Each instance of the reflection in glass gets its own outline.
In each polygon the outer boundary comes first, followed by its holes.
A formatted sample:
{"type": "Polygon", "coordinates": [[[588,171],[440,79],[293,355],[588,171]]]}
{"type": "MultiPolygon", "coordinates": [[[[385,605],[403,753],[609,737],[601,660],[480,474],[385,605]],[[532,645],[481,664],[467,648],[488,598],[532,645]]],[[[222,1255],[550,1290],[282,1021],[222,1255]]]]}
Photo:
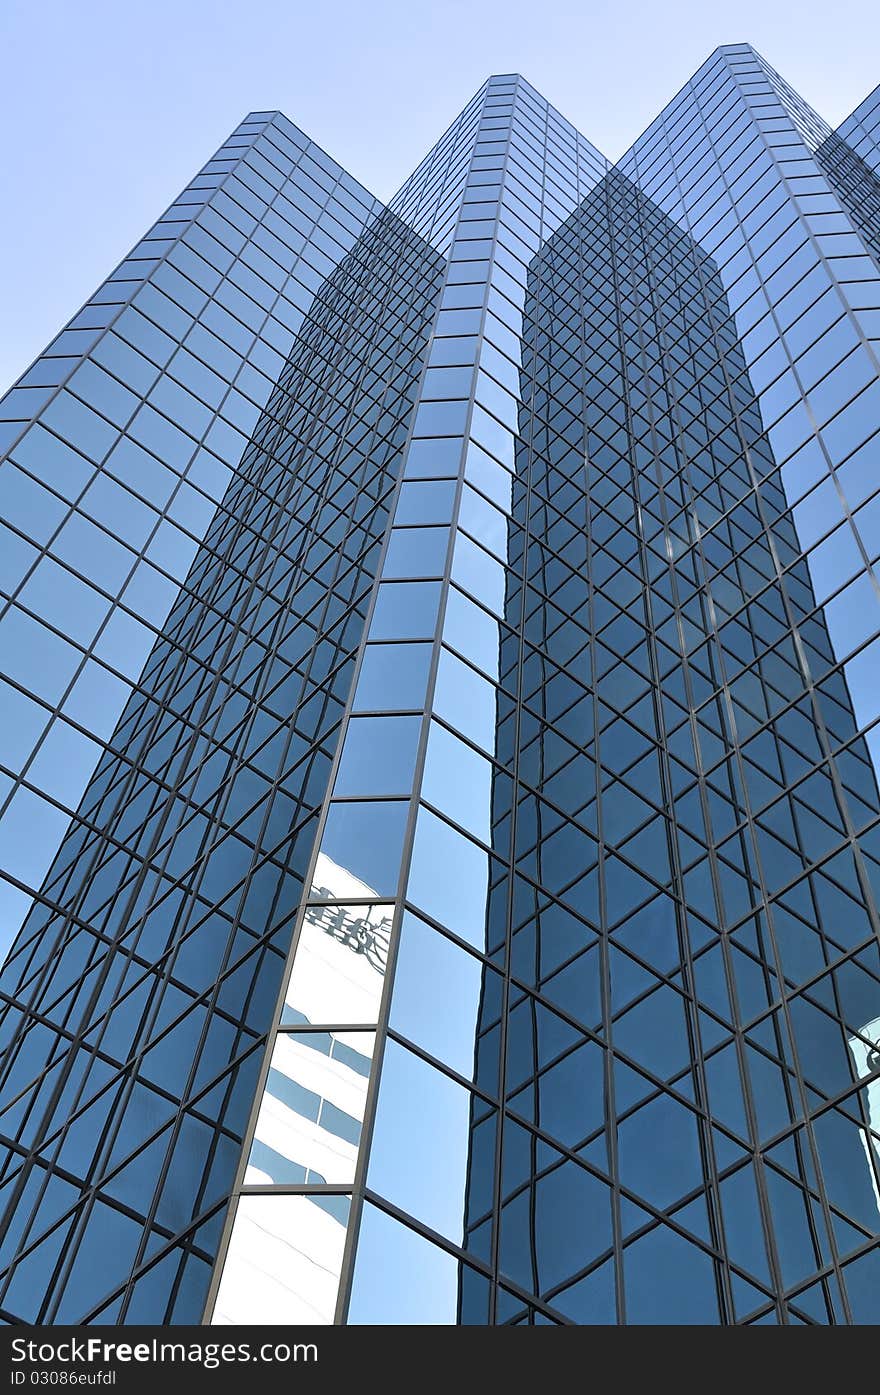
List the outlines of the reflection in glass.
{"type": "MultiPolygon", "coordinates": [[[[37,897],[2,981],[10,1061],[7,1118],[29,1117],[40,1141],[74,1085],[83,1103],[51,1158],[33,1142],[4,1223],[11,1266],[0,1301],[6,1315],[90,1321],[131,1320],[151,1285],[158,1317],[197,1318],[224,1193],[233,1186],[250,1107],[247,1059],[271,1027],[297,901],[307,902],[247,1173],[253,1190],[352,1186],[393,909],[423,715],[432,723],[412,866],[395,983],[370,1185],[447,1239],[439,1247],[367,1205],[352,1319],[486,1320],[482,1276],[442,1252],[459,1241],[478,1266],[497,1267],[497,1321],[552,1321],[534,1302],[575,1321],[761,1321],[784,1302],[796,1322],[877,1317],[877,887],[880,883],[879,728],[880,611],[870,565],[880,552],[876,362],[865,349],[880,310],[880,276],[843,211],[872,189],[873,173],[807,115],[745,46],[726,46],[704,68],[640,146],[613,171],[520,78],[494,79],[403,196],[434,249],[385,212],[362,238],[358,188],[315,152],[282,166],[291,128],[273,114],[258,159],[297,172],[264,221],[254,271],[209,296],[267,185],[232,179],[211,197],[211,227],[180,241],[98,345],[69,330],[67,363],[43,364],[10,409],[76,374],[45,415],[56,431],[28,429],[0,473],[11,611],[2,626],[11,665],[0,847],[15,912],[37,897]],[[107,1069],[139,1074],[113,1105],[47,1028],[63,1021],[69,1042],[99,1040],[107,1069]],[[372,602],[376,604],[311,895],[304,884],[372,602]],[[295,183],[324,211],[306,262],[294,268],[284,227],[295,183]],[[92,1207],[85,1224],[55,1232],[58,1188],[92,1207]],[[145,1152],[137,1129],[152,1092],[169,1117],[145,1152]],[[155,1221],[172,1241],[143,1274],[141,1232],[155,1221]],[[441,593],[445,621],[436,690],[428,688],[441,593]],[[497,1189],[495,1130],[502,1053],[505,1115],[497,1189]],[[137,955],[138,983],[116,974],[115,945],[137,955]],[[245,451],[258,397],[275,383],[272,406],[245,451]],[[759,123],[780,155],[754,160],[759,123]],[[86,965],[107,992],[76,993],[86,965]],[[179,1103],[185,1127],[167,1152],[171,1116],[179,1103]],[[203,1023],[206,986],[215,983],[218,1014],[203,1023]],[[79,341],[107,371],[79,363],[79,341]],[[95,1137],[119,1142],[92,1159],[95,1137]]],[[[264,1227],[296,1246],[348,1206],[325,1196],[304,1198],[300,1233],[264,1227]]],[[[280,1250],[281,1316],[319,1294],[280,1250]]],[[[240,1301],[262,1300],[260,1270],[240,1301]]]]}
{"type": "Polygon", "coordinates": [[[390,1039],[383,1058],[367,1179],[367,1186],[434,1230],[460,1245],[466,1243],[466,1230],[470,1220],[479,1218],[491,1201],[491,1178],[494,1167],[494,1129],[479,1128],[478,1123],[491,1111],[456,1082],[390,1039]]]}
{"type": "Polygon", "coordinates": [[[506,574],[503,565],[464,534],[460,532],[456,539],[453,561],[452,576],[456,583],[495,614],[501,616],[505,613],[506,574]]]}
{"type": "Polygon", "coordinates": [[[481,1001],[484,993],[484,973],[494,980],[498,977],[464,950],[408,911],[403,918],[395,968],[390,1027],[465,1077],[474,1077],[481,1001]]]}
{"type": "Polygon", "coordinates": [[[458,1320],[459,1263],[455,1258],[368,1202],[364,1207],[359,1229],[357,1250],[347,1322],[353,1325],[376,1324],[455,1324],[458,1320]]]}
{"type": "Polygon", "coordinates": [[[408,884],[407,897],[417,906],[466,941],[482,951],[486,949],[490,859],[486,852],[425,808],[419,808],[408,884]]]}
{"type": "Polygon", "coordinates": [[[404,830],[409,806],[403,799],[377,802],[349,802],[332,804],[327,819],[316,871],[314,897],[328,893],[332,899],[388,897],[396,894],[404,830]]]}
{"type": "MultiPolygon", "coordinates": [[[[454,480],[405,482],[401,488],[394,520],[396,528],[406,524],[437,524],[448,523],[451,519],[456,487],[454,480]]],[[[441,410],[450,404],[439,404],[434,410],[441,410]]]]}
{"type": "Polygon", "coordinates": [[[214,1325],[327,1324],[333,1323],[350,1205],[347,1195],[244,1195],[239,1200],[212,1321],[214,1325]]]}
{"type": "Polygon", "coordinates": [[[500,639],[498,622],[453,586],[449,590],[444,618],[443,639],[468,659],[490,679],[498,682],[500,670],[500,639]]]}
{"type": "Polygon", "coordinates": [[[507,518],[478,494],[466,487],[463,491],[458,520],[459,527],[463,528],[501,561],[508,562],[508,525],[507,518]]]}
{"type": "Polygon", "coordinates": [[[511,512],[513,476],[474,442],[470,442],[468,449],[465,473],[467,479],[471,481],[496,504],[506,512],[511,512]]]}
{"type": "Polygon", "coordinates": [[[438,723],[431,722],[422,783],[422,797],[487,845],[491,839],[493,769],[487,760],[438,723]]]}
{"type": "Polygon", "coordinates": [[[450,531],[445,527],[395,527],[391,533],[382,569],[383,578],[426,578],[442,576],[445,567],[450,531]]]}
{"type": "Polygon", "coordinates": [[[497,690],[472,668],[444,647],[440,654],[434,697],[434,711],[443,719],[490,755],[495,752],[498,702],[497,690]]]}
{"type": "Polygon", "coordinates": [[[334,795],[406,794],[411,788],[421,720],[418,716],[351,717],[346,732],[334,788],[334,795]]]}
{"type": "Polygon", "coordinates": [[[281,1020],[281,1025],[300,1025],[338,1023],[376,1025],[388,954],[393,906],[320,905],[308,907],[297,945],[292,973],[286,991],[281,1020]]]}
{"type": "Polygon", "coordinates": [[[354,711],[402,711],[421,708],[424,704],[432,645],[419,643],[399,644],[368,644],[364,652],[353,705],[354,711]]]}
{"type": "MultiPolygon", "coordinates": [[[[848,1043],[857,1078],[867,1081],[861,1091],[863,1114],[868,1127],[860,1131],[867,1162],[868,1174],[879,1214],[880,1210],[880,1073],[880,1016],[863,1027],[859,1035],[850,1037],[848,1043]]],[[[880,1213],[877,1218],[871,1218],[871,1223],[876,1229],[880,1213]]]]}
{"type": "Polygon", "coordinates": [[[367,1032],[320,1032],[282,1033],[277,1035],[245,1177],[245,1185],[345,1183],[353,1181],[370,1071],[374,1034],[367,1032]]]}
{"type": "Polygon", "coordinates": [[[719,1320],[713,1262],[705,1252],[666,1226],[659,1225],[624,1250],[624,1264],[627,1322],[635,1325],[678,1324],[716,1324],[719,1320]]]}
{"type": "MultiPolygon", "coordinates": [[[[437,438],[433,439],[415,439],[411,441],[404,467],[404,475],[406,479],[426,478],[451,478],[458,474],[462,447],[460,440],[453,438],[437,438]]],[[[442,342],[435,339],[435,344],[442,342]]]]}

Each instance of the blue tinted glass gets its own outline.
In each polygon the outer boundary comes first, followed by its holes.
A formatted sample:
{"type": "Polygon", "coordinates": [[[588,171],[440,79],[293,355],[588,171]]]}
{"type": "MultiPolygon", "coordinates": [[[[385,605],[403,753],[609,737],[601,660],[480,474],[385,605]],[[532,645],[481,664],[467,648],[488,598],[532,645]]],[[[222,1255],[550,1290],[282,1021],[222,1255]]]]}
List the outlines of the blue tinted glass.
{"type": "Polygon", "coordinates": [[[449,529],[433,527],[412,528],[395,527],[391,534],[383,565],[383,576],[387,578],[402,577],[406,578],[439,577],[444,573],[449,539],[449,529]]]}
{"type": "Polygon", "coordinates": [[[432,635],[435,627],[440,594],[440,584],[436,582],[413,582],[403,583],[385,582],[379,588],[370,628],[370,638],[375,639],[412,639],[427,638],[432,635]]]}
{"type": "Polygon", "coordinates": [[[422,797],[486,844],[491,841],[491,811],[493,771],[487,760],[437,723],[431,723],[422,784],[422,797]]]}
{"type": "Polygon", "coordinates": [[[322,854],[339,869],[340,887],[330,886],[331,895],[341,891],[348,895],[377,895],[386,897],[395,894],[400,871],[400,856],[408,805],[405,801],[390,801],[379,803],[335,803],[330,808],[321,845],[322,854]]]}
{"type": "Polygon", "coordinates": [[[359,1242],[348,1315],[349,1324],[452,1324],[457,1321],[460,1265],[452,1256],[374,1206],[366,1203],[359,1233],[359,1242]]]}
{"type": "Polygon", "coordinates": [[[465,1077],[474,1076],[481,999],[484,989],[484,975],[495,976],[476,959],[408,912],[404,918],[397,958],[390,1026],[465,1077]]]}
{"type": "Polygon", "coordinates": [[[385,1049],[370,1158],[368,1185],[392,1203],[453,1241],[461,1243],[464,1228],[471,1138],[471,1098],[467,1090],[396,1043],[389,1041],[385,1049]],[[412,1101],[419,1100],[418,1115],[413,1115],[412,1101]]]}
{"type": "Polygon", "coordinates": [[[451,518],[456,486],[453,481],[426,480],[406,482],[402,485],[395,514],[395,524],[435,524],[448,522],[451,518]]]}
{"type": "Polygon", "coordinates": [[[334,788],[335,795],[404,794],[411,788],[421,720],[418,716],[406,717],[353,717],[348,724],[334,788]]]}
{"type": "Polygon", "coordinates": [[[718,1305],[712,1261],[701,1249],[661,1224],[624,1251],[625,1285],[628,1321],[635,1324],[689,1323],[710,1324],[719,1322],[718,1305]]]}
{"type": "Polygon", "coordinates": [[[495,753],[498,698],[496,689],[469,666],[444,648],[440,656],[433,710],[448,723],[490,754],[495,753]]]}
{"type": "Polygon", "coordinates": [[[876,1043],[880,1037],[880,783],[878,390],[880,303],[873,193],[880,96],[830,133],[747,44],[717,50],[614,168],[519,76],[490,78],[386,209],[278,112],[253,112],[0,405],[0,583],[11,604],[0,620],[0,859],[4,1129],[22,1151],[50,1140],[20,1175],[14,1157],[0,1208],[2,1312],[10,1323],[201,1322],[234,1324],[335,1322],[352,1276],[352,1322],[866,1324],[879,1317],[873,1243],[880,1217],[876,1043]]]}
{"type": "Polygon", "coordinates": [[[388,711],[421,708],[426,694],[428,673],[432,652],[430,644],[382,644],[368,645],[365,649],[355,694],[354,707],[356,711],[384,710],[388,711]]]}
{"type": "Polygon", "coordinates": [[[421,809],[418,816],[407,894],[410,900],[461,938],[479,948],[485,948],[489,868],[489,856],[475,844],[427,810],[421,809]]]}

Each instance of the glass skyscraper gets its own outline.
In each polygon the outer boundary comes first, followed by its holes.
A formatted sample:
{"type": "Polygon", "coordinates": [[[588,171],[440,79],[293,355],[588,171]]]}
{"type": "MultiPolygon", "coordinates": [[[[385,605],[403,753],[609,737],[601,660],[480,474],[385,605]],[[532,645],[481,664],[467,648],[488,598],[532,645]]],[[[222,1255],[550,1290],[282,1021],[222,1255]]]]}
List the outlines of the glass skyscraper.
{"type": "Polygon", "coordinates": [[[615,166],[517,75],[491,77],[386,208],[278,112],[252,113],[1,403],[0,852],[3,969],[0,973],[0,1317],[9,1323],[861,1324],[880,1320],[880,87],[834,132],[747,44],[719,48],[615,166]]]}

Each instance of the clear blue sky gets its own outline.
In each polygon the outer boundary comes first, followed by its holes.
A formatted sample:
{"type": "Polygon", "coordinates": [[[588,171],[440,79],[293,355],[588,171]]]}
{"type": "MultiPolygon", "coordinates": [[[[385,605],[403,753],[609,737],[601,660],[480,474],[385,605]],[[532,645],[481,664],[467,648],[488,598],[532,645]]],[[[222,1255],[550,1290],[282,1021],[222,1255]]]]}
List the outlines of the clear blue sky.
{"type": "Polygon", "coordinates": [[[609,157],[619,156],[718,43],[749,41],[834,125],[880,81],[880,5],[877,0],[620,0],[310,0],[146,0],[4,0],[0,22],[5,199],[0,231],[0,392],[23,370],[249,109],[280,109],[381,198],[389,197],[489,72],[520,71],[609,157]]]}

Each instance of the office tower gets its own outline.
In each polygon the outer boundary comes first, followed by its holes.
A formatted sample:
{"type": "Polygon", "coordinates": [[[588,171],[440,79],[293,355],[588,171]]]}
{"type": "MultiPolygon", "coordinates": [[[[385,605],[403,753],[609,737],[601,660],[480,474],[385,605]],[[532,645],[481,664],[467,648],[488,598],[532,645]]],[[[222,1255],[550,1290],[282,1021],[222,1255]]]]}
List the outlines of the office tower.
{"type": "Polygon", "coordinates": [[[2,865],[7,946],[2,992],[0,1313],[11,1323],[868,1323],[880,1320],[880,790],[880,593],[880,194],[876,92],[833,132],[748,45],[719,48],[614,167],[519,76],[491,77],[386,208],[277,113],[253,113],[4,401],[4,666],[2,865]]]}

